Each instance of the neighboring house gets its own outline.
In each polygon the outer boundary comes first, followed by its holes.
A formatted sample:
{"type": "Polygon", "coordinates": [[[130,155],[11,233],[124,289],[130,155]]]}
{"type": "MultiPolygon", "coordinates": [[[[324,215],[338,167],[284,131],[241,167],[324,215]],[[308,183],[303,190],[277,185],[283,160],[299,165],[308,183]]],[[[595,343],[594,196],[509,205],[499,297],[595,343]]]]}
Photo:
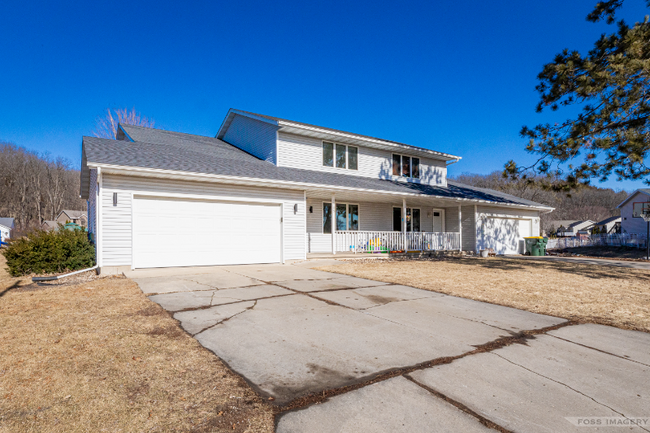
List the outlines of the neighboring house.
{"type": "Polygon", "coordinates": [[[0,242],[6,242],[6,240],[10,239],[13,231],[15,229],[15,225],[14,218],[0,218],[0,242]]]}
{"type": "Polygon", "coordinates": [[[54,220],[44,220],[41,225],[41,229],[47,231],[49,231],[54,230],[58,228],[58,222],[54,220]]]}
{"type": "Polygon", "coordinates": [[[87,227],[88,217],[87,219],[87,214],[85,211],[71,210],[62,210],[56,218],[56,222],[64,225],[68,222],[74,223],[82,227],[87,227]]]}
{"type": "Polygon", "coordinates": [[[621,216],[614,216],[601,221],[595,224],[597,228],[598,226],[599,234],[612,234],[621,233],[621,216]]]}
{"type": "Polygon", "coordinates": [[[559,220],[550,222],[549,226],[553,228],[557,237],[572,237],[580,235],[590,235],[593,228],[596,224],[594,221],[588,220],[584,221],[578,220],[559,220]]]}
{"type": "Polygon", "coordinates": [[[523,236],[539,235],[541,213],[552,212],[553,208],[496,191],[466,186],[447,179],[447,165],[459,162],[460,157],[387,140],[230,109],[215,138],[119,124],[117,141],[83,136],[81,178],[81,196],[88,200],[89,229],[97,247],[97,261],[102,273],[135,268],[258,263],[276,263],[304,259],[311,253],[335,253],[382,242],[387,250],[395,248],[395,239],[408,240],[407,250],[425,247],[410,240],[427,238],[427,249],[479,250],[492,247],[499,254],[522,253],[523,236]]]}
{"type": "Polygon", "coordinates": [[[650,188],[646,188],[644,189],[638,189],[627,197],[622,203],[617,206],[621,212],[621,227],[622,233],[637,234],[646,235],[647,225],[643,218],[638,215],[640,210],[644,205],[643,203],[650,203],[650,188]]]}

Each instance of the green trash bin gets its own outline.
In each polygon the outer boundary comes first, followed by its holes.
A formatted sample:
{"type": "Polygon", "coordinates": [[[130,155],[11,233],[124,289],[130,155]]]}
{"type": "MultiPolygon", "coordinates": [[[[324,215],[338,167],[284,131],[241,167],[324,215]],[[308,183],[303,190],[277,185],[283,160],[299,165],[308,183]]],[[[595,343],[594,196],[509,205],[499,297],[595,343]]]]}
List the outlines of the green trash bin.
{"type": "Polygon", "coordinates": [[[540,256],[545,256],[548,242],[548,238],[547,237],[543,237],[538,240],[538,244],[540,249],[540,256]]]}
{"type": "Polygon", "coordinates": [[[538,248],[536,251],[536,246],[539,240],[544,238],[538,237],[524,237],[525,243],[525,254],[527,255],[536,256],[540,255],[538,248]]]}

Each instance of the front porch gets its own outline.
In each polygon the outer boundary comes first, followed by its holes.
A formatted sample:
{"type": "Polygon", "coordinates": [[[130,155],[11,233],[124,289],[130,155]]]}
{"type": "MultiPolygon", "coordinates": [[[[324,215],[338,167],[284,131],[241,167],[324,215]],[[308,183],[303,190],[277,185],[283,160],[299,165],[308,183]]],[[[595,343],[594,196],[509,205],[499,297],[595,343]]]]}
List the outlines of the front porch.
{"type": "Polygon", "coordinates": [[[475,205],[460,205],[458,201],[429,198],[419,198],[407,199],[383,196],[378,197],[371,194],[339,193],[335,195],[313,194],[307,193],[307,218],[306,251],[309,256],[317,254],[340,255],[372,254],[374,256],[380,255],[472,250],[475,246],[463,241],[464,235],[473,241],[475,205]]]}

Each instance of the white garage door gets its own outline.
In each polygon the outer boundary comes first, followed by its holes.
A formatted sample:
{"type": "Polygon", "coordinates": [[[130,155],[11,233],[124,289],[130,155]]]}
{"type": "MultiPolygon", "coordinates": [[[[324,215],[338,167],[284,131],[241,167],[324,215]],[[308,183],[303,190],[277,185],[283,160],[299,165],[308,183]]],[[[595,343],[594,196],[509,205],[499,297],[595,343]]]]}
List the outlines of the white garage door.
{"type": "Polygon", "coordinates": [[[532,223],[530,219],[501,218],[493,217],[488,217],[483,220],[482,235],[484,249],[491,248],[498,254],[519,254],[524,252],[522,242],[524,237],[531,236],[532,230],[532,223]]]}
{"type": "Polygon", "coordinates": [[[237,264],[274,263],[281,261],[281,209],[278,204],[268,205],[253,203],[243,203],[135,197],[133,205],[133,259],[135,268],[237,264]]]}

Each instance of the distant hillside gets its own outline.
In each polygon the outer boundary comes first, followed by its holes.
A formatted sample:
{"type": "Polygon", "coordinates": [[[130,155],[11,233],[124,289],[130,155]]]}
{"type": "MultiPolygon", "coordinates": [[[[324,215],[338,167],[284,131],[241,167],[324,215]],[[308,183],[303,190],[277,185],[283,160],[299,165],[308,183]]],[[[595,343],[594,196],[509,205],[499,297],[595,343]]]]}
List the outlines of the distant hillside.
{"type": "Polygon", "coordinates": [[[554,207],[555,209],[552,213],[541,215],[542,230],[549,230],[549,221],[558,220],[587,220],[600,221],[608,217],[620,215],[620,211],[616,208],[629,194],[625,191],[615,191],[609,188],[585,187],[567,194],[544,190],[540,187],[522,180],[513,181],[503,178],[501,172],[494,172],[488,175],[470,174],[463,174],[449,178],[458,182],[473,186],[493,189],[554,207]]]}

